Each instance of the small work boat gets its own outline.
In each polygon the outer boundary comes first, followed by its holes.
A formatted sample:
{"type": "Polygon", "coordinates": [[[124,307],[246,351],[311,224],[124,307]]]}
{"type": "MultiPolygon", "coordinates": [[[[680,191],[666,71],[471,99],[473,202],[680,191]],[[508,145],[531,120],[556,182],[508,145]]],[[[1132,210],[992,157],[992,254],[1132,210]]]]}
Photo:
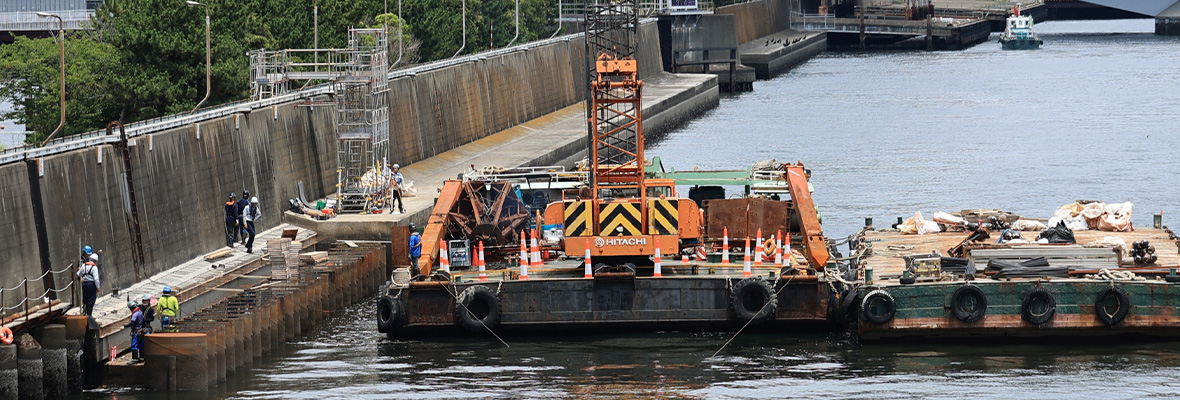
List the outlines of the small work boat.
{"type": "Polygon", "coordinates": [[[1021,15],[1018,4],[1014,9],[1013,15],[1007,18],[1005,30],[999,40],[1004,50],[1038,49],[1043,43],[1032,29],[1034,22],[1032,17],[1028,15],[1021,15]]]}

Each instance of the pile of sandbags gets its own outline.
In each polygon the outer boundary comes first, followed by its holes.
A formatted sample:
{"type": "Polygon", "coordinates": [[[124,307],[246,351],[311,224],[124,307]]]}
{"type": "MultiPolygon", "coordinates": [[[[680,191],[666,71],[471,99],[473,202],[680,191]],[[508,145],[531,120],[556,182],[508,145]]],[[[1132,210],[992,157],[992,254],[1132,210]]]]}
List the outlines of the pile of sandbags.
{"type": "Polygon", "coordinates": [[[1133,204],[1129,202],[1117,204],[1109,204],[1093,201],[1080,201],[1064,205],[1058,208],[1054,215],[1049,221],[1048,226],[1056,226],[1063,221],[1065,226],[1074,231],[1095,229],[1105,231],[1127,232],[1133,230],[1131,219],[1133,204]]]}
{"type": "Polygon", "coordinates": [[[904,234],[914,234],[923,235],[929,233],[936,233],[940,231],[940,228],[938,223],[934,221],[925,219],[919,210],[911,218],[907,219],[901,224],[897,225],[897,229],[904,234]]]}

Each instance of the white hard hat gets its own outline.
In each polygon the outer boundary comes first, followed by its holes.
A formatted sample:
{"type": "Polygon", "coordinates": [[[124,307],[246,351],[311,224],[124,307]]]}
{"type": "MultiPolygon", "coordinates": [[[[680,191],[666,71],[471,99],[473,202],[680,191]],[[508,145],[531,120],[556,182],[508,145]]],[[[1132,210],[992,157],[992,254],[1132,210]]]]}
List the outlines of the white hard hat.
{"type": "Polygon", "coordinates": [[[250,201],[252,203],[258,203],[258,199],[255,195],[255,197],[252,197],[250,201]]]}
{"type": "Polygon", "coordinates": [[[96,262],[100,259],[99,258],[98,254],[90,254],[89,259],[96,262]]]}
{"type": "Polygon", "coordinates": [[[400,165],[396,163],[392,165],[392,169],[393,168],[397,169],[400,168],[400,165]]]}

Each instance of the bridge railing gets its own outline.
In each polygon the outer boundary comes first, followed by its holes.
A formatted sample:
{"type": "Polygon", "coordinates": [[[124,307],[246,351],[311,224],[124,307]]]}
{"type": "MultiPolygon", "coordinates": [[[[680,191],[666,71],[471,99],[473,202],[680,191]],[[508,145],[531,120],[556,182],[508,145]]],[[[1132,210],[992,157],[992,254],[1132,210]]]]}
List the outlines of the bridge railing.
{"type": "Polygon", "coordinates": [[[811,14],[796,12],[792,12],[792,16],[790,25],[792,29],[796,30],[811,31],[827,31],[836,29],[835,14],[811,14]]]}
{"type": "MultiPolygon", "coordinates": [[[[12,32],[57,31],[60,26],[55,18],[38,16],[35,12],[29,12],[8,12],[0,13],[0,31],[12,32]]],[[[65,30],[80,30],[88,28],[91,19],[95,14],[94,10],[62,10],[60,11],[45,11],[60,16],[65,30]]]]}

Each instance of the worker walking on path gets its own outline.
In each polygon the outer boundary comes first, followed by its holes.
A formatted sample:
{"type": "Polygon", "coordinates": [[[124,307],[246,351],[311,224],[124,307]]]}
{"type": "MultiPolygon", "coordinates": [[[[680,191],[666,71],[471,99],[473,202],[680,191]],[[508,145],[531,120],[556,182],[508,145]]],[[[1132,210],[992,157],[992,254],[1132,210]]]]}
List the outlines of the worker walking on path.
{"type": "Polygon", "coordinates": [[[246,228],[244,233],[249,237],[244,240],[247,251],[247,253],[252,253],[252,248],[256,234],[256,229],[255,222],[260,219],[261,215],[257,197],[252,197],[245,208],[243,214],[246,228]]]}
{"type": "Polygon", "coordinates": [[[415,272],[418,268],[418,260],[421,255],[421,238],[419,232],[411,225],[411,235],[409,241],[409,246],[410,262],[415,272]]]}
{"type": "Polygon", "coordinates": [[[81,279],[82,284],[83,310],[85,315],[92,316],[94,306],[98,293],[101,289],[101,284],[98,265],[97,267],[98,254],[91,254],[89,259],[78,269],[77,274],[81,279]]]}
{"type": "Polygon", "coordinates": [[[395,163],[392,167],[392,171],[393,185],[391,189],[391,196],[390,207],[392,210],[395,202],[401,214],[405,214],[404,202],[402,198],[401,191],[404,184],[404,178],[400,171],[400,165],[395,163]]]}
{"type": "Polygon", "coordinates": [[[247,225],[244,217],[246,209],[250,204],[249,200],[251,196],[250,192],[247,190],[243,190],[243,195],[236,203],[238,215],[237,214],[239,230],[241,235],[241,243],[245,244],[247,240],[247,225]]]}
{"type": "Polygon", "coordinates": [[[163,289],[162,294],[158,301],[156,306],[157,312],[161,317],[161,331],[169,331],[169,326],[175,322],[180,313],[179,302],[177,298],[172,293],[171,287],[166,285],[163,289]]]}
{"type": "Polygon", "coordinates": [[[236,197],[234,193],[231,193],[225,205],[225,214],[226,234],[227,246],[232,248],[237,239],[238,228],[238,217],[239,213],[235,199],[236,197]]]}

